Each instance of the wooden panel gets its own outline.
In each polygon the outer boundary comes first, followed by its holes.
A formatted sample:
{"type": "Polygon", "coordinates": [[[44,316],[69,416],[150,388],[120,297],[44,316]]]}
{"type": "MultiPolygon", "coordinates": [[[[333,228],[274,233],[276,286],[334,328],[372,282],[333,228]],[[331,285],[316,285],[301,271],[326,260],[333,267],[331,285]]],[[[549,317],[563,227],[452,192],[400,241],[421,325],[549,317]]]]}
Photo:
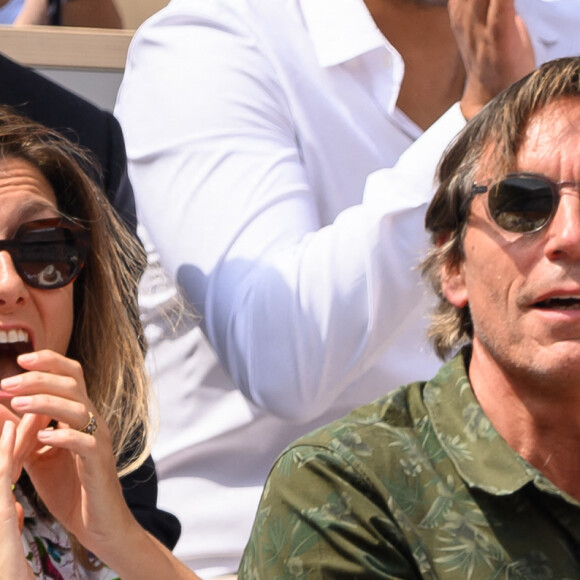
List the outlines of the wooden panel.
{"type": "Polygon", "coordinates": [[[122,18],[124,28],[129,29],[136,29],[150,16],[168,4],[168,0],[115,0],[115,4],[122,18]]]}
{"type": "Polygon", "coordinates": [[[134,32],[133,30],[117,30],[86,28],[35,26],[20,27],[0,26],[0,51],[20,63],[35,67],[67,67],[87,69],[124,70],[128,47],[134,32]]]}

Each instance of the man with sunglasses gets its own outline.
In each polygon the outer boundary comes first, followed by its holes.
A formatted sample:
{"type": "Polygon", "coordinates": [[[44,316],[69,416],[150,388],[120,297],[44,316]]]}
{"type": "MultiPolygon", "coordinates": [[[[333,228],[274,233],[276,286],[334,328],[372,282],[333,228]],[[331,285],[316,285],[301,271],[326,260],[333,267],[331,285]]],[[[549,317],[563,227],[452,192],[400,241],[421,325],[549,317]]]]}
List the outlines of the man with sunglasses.
{"type": "Polygon", "coordinates": [[[280,458],[267,482],[239,578],[268,577],[380,578],[465,580],[579,578],[580,571],[580,252],[580,58],[551,61],[495,99],[465,129],[440,163],[440,185],[425,220],[433,242],[422,268],[440,300],[429,328],[436,350],[441,356],[454,356],[431,381],[410,384],[293,444],[280,458]]]}
{"type": "Polygon", "coordinates": [[[160,407],[160,429],[154,452],[160,476],[160,504],[179,515],[184,531],[175,552],[205,579],[236,571],[269,467],[286,445],[299,436],[408,381],[432,376],[440,364],[424,337],[427,300],[414,266],[427,242],[423,232],[424,211],[432,195],[435,166],[443,150],[469,116],[498,91],[549,58],[580,53],[580,2],[576,0],[175,0],[141,27],[133,40],[116,110],[126,137],[129,165],[140,219],[156,248],[151,260],[162,265],[199,315],[172,320],[174,295],[154,276],[146,277],[141,303],[150,349],[150,362],[160,407]],[[380,168],[389,168],[367,181],[368,174],[380,168]]]}

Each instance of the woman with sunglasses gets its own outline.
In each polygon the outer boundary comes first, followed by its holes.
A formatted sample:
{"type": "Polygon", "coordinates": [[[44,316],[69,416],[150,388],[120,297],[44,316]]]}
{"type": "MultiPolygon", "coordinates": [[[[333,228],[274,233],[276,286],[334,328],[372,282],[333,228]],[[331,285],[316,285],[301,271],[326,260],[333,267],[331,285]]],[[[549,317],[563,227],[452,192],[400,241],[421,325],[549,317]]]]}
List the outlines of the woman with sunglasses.
{"type": "Polygon", "coordinates": [[[138,525],[124,501],[118,476],[136,468],[148,454],[148,388],[144,369],[136,301],[137,274],[144,260],[138,244],[119,222],[104,197],[84,171],[89,161],[76,146],[55,133],[0,107],[0,575],[3,580],[20,580],[32,578],[79,579],[176,579],[197,577],[138,525]],[[128,462],[118,467],[119,459],[127,449],[136,450],[128,462]]]}

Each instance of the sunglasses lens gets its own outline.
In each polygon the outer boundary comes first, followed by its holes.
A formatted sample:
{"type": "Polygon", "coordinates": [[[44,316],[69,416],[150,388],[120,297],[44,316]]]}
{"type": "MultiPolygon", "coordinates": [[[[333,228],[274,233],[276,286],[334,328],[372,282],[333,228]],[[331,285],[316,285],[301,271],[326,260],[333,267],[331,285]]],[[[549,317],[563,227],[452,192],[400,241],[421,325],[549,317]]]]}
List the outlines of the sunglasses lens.
{"type": "Polygon", "coordinates": [[[525,233],[535,232],[544,227],[551,217],[554,209],[554,196],[549,183],[535,177],[514,177],[506,178],[491,187],[489,191],[489,209],[492,217],[499,226],[510,232],[525,233]]]}
{"type": "Polygon", "coordinates": [[[86,253],[85,248],[79,244],[75,232],[68,228],[57,225],[51,226],[47,224],[46,227],[25,230],[18,238],[18,268],[22,277],[31,286],[42,289],[54,289],[62,287],[70,283],[78,276],[84,264],[86,253]]]}

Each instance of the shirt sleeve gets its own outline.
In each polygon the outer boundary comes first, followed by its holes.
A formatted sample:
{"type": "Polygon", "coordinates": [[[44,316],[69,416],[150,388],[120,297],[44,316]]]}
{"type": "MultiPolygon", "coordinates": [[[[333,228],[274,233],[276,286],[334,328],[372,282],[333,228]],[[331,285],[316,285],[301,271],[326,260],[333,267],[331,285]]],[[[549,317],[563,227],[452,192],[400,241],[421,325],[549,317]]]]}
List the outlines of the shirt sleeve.
{"type": "Polygon", "coordinates": [[[267,577],[276,578],[391,579],[417,579],[421,577],[406,546],[405,538],[387,509],[387,497],[382,497],[370,479],[356,469],[352,462],[327,448],[302,445],[294,447],[282,455],[269,476],[257,513],[252,533],[239,570],[239,580],[267,577]]]}
{"type": "MultiPolygon", "coordinates": [[[[426,201],[432,193],[432,174],[414,203],[387,204],[384,194],[369,195],[369,199],[340,213],[332,224],[321,224],[316,197],[303,165],[293,117],[284,88],[266,50],[251,29],[251,15],[244,22],[221,3],[191,0],[187,14],[161,13],[140,30],[132,44],[116,110],[124,131],[139,216],[170,275],[181,283],[188,301],[200,311],[203,327],[220,360],[242,392],[260,408],[291,421],[311,421],[331,407],[346,387],[373,366],[411,322],[425,315],[425,291],[414,268],[427,243],[423,223],[426,201]]],[[[398,196],[407,195],[401,172],[391,176],[398,196]]],[[[429,161],[419,157],[411,171],[429,161]]],[[[441,151],[430,151],[430,158],[437,160],[441,151]]],[[[448,140],[454,135],[455,127],[447,128],[448,140]]]]}

